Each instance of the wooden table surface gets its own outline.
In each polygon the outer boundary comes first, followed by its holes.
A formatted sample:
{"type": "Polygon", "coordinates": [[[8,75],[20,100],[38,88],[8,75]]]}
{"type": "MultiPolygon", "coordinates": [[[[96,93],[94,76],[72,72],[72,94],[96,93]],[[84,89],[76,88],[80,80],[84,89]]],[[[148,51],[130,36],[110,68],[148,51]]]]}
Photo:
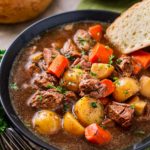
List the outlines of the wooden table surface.
{"type": "Polygon", "coordinates": [[[9,46],[20,32],[24,30],[26,27],[30,25],[34,22],[42,18],[53,15],[64,12],[74,10],[76,9],[80,1],[81,0],[52,0],[54,1],[51,6],[47,9],[48,10],[44,12],[46,13],[44,13],[38,18],[32,21],[25,23],[13,25],[0,25],[0,49],[7,49],[9,46]]]}

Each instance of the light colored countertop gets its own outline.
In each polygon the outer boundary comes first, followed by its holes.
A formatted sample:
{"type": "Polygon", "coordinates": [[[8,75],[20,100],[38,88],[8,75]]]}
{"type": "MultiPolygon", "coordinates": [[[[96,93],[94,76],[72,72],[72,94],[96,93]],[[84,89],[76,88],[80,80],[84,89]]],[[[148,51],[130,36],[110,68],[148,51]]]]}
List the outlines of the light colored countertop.
{"type": "Polygon", "coordinates": [[[40,17],[35,20],[25,23],[14,25],[0,25],[0,49],[7,49],[19,33],[25,29],[26,27],[30,25],[34,22],[42,18],[53,15],[64,12],[74,10],[76,9],[80,1],[81,0],[54,0],[54,2],[50,6],[45,13],[43,13],[40,17]]]}

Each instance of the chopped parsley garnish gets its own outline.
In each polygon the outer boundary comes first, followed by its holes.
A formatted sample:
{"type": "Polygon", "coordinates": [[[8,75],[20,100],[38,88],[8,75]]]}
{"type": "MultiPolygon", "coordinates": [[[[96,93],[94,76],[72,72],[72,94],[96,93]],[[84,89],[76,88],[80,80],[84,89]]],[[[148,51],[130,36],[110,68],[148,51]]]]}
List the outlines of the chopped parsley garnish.
{"type": "Polygon", "coordinates": [[[66,92],[66,91],[63,87],[59,86],[58,85],[55,89],[59,92],[63,94],[67,93],[66,92]]]}
{"type": "Polygon", "coordinates": [[[105,130],[108,128],[106,126],[102,125],[99,125],[105,130]]]}
{"type": "Polygon", "coordinates": [[[94,108],[97,108],[97,103],[95,102],[91,102],[91,106],[94,108]]]}
{"type": "Polygon", "coordinates": [[[5,114],[2,107],[0,107],[0,134],[1,134],[5,131],[8,126],[8,125],[5,119],[5,114]]]}
{"type": "Polygon", "coordinates": [[[55,88],[56,88],[56,87],[50,84],[48,84],[47,87],[48,89],[55,88]]]}
{"type": "Polygon", "coordinates": [[[98,75],[96,73],[90,72],[91,75],[95,77],[96,76],[98,75]]]}
{"type": "Polygon", "coordinates": [[[131,107],[129,108],[134,109],[135,107],[135,105],[133,104],[129,106],[131,107]]]}
{"type": "Polygon", "coordinates": [[[84,46],[88,41],[80,37],[78,37],[78,40],[81,45],[84,46]]]}
{"type": "Polygon", "coordinates": [[[134,134],[138,136],[140,136],[145,135],[145,131],[141,130],[136,130],[138,131],[134,131],[134,134]]]}
{"type": "Polygon", "coordinates": [[[125,95],[129,94],[129,92],[130,91],[127,90],[123,91],[125,95]]]}
{"type": "Polygon", "coordinates": [[[81,69],[81,65],[79,64],[78,63],[75,67],[75,68],[80,69],[81,69]]]}
{"type": "Polygon", "coordinates": [[[66,103],[63,104],[63,109],[65,112],[69,109],[69,105],[66,103]]]}
{"type": "Polygon", "coordinates": [[[86,53],[83,49],[81,52],[82,55],[86,55],[86,53]]]}
{"type": "Polygon", "coordinates": [[[0,62],[2,58],[6,51],[5,49],[0,49],[0,62]]]}
{"type": "Polygon", "coordinates": [[[120,64],[122,61],[119,57],[116,61],[116,64],[120,64]]]}
{"type": "Polygon", "coordinates": [[[47,86],[48,89],[54,89],[63,94],[67,93],[66,92],[66,91],[63,87],[59,86],[56,87],[56,86],[49,84],[47,86]]]}
{"type": "Polygon", "coordinates": [[[109,64],[109,66],[113,64],[113,60],[115,57],[115,55],[111,55],[109,58],[108,66],[109,64]]]}
{"type": "Polygon", "coordinates": [[[76,58],[70,55],[71,54],[67,54],[64,56],[70,60],[70,61],[74,61],[75,59],[76,58]]]}
{"type": "Polygon", "coordinates": [[[16,83],[10,83],[10,88],[14,90],[18,90],[19,89],[16,83]]]}
{"type": "Polygon", "coordinates": [[[113,77],[113,81],[116,81],[120,78],[117,77],[113,77]]]}
{"type": "Polygon", "coordinates": [[[41,102],[43,98],[42,95],[40,95],[37,97],[37,101],[38,100],[41,102]]]}

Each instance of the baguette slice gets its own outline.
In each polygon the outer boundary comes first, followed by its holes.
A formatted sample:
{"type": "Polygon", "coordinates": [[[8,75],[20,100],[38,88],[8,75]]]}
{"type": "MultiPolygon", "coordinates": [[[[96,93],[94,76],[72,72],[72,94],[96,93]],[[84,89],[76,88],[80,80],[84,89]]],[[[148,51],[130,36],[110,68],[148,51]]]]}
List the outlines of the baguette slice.
{"type": "Polygon", "coordinates": [[[114,45],[116,49],[120,51],[122,53],[127,54],[135,51],[145,47],[150,46],[150,0],[144,0],[144,1],[137,3],[130,8],[126,11],[111,24],[106,31],[106,37],[112,45],[114,45]]]}

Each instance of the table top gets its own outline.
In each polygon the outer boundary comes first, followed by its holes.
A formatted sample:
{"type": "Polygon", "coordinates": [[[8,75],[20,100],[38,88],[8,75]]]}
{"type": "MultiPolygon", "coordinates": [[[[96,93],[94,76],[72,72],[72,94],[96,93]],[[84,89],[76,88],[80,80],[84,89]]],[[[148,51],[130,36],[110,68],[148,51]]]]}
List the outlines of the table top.
{"type": "Polygon", "coordinates": [[[0,49],[7,49],[19,33],[34,22],[41,19],[42,18],[43,18],[57,14],[68,11],[75,10],[77,7],[80,1],[81,0],[53,0],[54,2],[49,7],[41,16],[34,20],[26,23],[17,24],[13,25],[0,25],[0,49]]]}

